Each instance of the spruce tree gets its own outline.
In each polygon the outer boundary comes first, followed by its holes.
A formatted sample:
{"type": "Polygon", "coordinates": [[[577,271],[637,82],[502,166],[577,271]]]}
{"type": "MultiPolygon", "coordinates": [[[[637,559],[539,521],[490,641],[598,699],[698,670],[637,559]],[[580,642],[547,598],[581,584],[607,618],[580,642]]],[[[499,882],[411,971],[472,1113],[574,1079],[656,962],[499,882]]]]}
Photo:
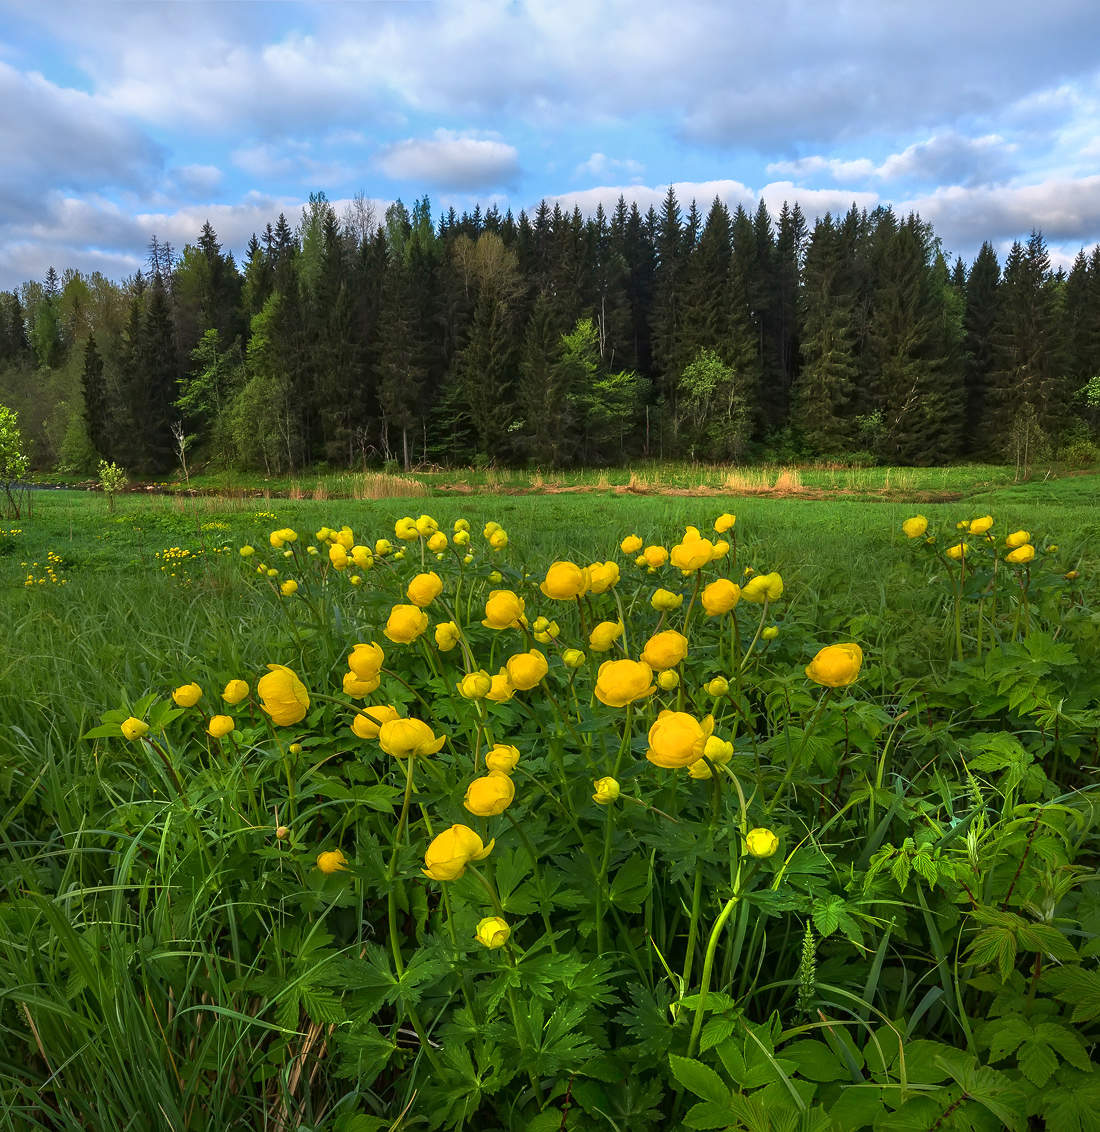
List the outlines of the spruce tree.
{"type": "Polygon", "coordinates": [[[82,373],[82,387],[85,421],[88,438],[100,457],[109,460],[114,460],[115,456],[112,433],[114,420],[114,413],[104,377],[104,367],[103,360],[98,351],[94,333],[89,335],[85,343],[82,373]]]}

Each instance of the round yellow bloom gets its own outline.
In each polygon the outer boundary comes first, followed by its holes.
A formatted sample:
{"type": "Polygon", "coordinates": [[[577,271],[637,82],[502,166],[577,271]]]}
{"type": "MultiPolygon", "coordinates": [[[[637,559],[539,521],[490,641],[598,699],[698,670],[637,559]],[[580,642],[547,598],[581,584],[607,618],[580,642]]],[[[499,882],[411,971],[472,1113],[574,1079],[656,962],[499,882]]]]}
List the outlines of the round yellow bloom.
{"type": "Polygon", "coordinates": [[[712,560],[714,550],[714,546],[712,542],[699,536],[699,532],[694,528],[689,528],[687,537],[672,548],[670,558],[673,565],[686,573],[690,573],[700,569],[712,560]]]}
{"type": "Polygon", "coordinates": [[[657,683],[660,689],[666,691],[671,691],[678,687],[680,683],[680,678],[678,673],[673,669],[658,672],[657,683]]]}
{"type": "Polygon", "coordinates": [[[676,630],[665,630],[650,638],[640,656],[641,661],[656,670],[670,669],[677,665],[686,657],[688,650],[688,639],[676,630]]]}
{"type": "Polygon", "coordinates": [[[510,926],[500,917],[494,916],[482,919],[477,926],[475,934],[475,939],[488,949],[500,949],[507,943],[511,933],[510,926]]]}
{"type": "Polygon", "coordinates": [[[734,752],[733,743],[719,738],[712,734],[705,742],[703,755],[717,765],[725,765],[731,760],[734,752]]]}
{"type": "Polygon", "coordinates": [[[267,576],[272,578],[277,576],[279,572],[276,568],[269,568],[265,571],[267,576]]]}
{"type": "Polygon", "coordinates": [[[131,717],[120,724],[120,729],[123,735],[126,739],[131,741],[143,738],[150,730],[149,725],[145,722],[134,717],[131,717]]]}
{"type": "Polygon", "coordinates": [[[1075,570],[1071,570],[1063,575],[1066,580],[1075,581],[1079,576],[1079,571],[1075,570]]]}
{"type": "Polygon", "coordinates": [[[728,579],[720,578],[710,583],[701,590],[700,600],[706,614],[711,617],[723,615],[734,609],[740,600],[741,596],[741,587],[728,579]]]}
{"type": "Polygon", "coordinates": [[[534,687],[547,675],[548,664],[543,652],[533,648],[529,652],[514,655],[507,660],[505,666],[510,684],[517,690],[526,691],[534,687]]]}
{"type": "Polygon", "coordinates": [[[377,740],[383,724],[402,718],[399,711],[391,705],[371,705],[363,708],[354,718],[351,725],[351,729],[356,736],[365,740],[377,740]]]}
{"type": "Polygon", "coordinates": [[[426,631],[429,623],[428,616],[417,605],[399,604],[392,608],[384,632],[385,636],[396,643],[411,643],[426,631]]]}
{"type": "Polygon", "coordinates": [[[425,867],[422,871],[431,879],[442,881],[458,879],[463,875],[468,864],[486,858],[492,850],[495,839],[485,845],[475,831],[462,824],[456,824],[434,837],[425,854],[425,867]]]}
{"type": "Polygon", "coordinates": [[[451,650],[457,646],[461,635],[459,628],[455,622],[450,621],[437,624],[434,633],[436,644],[440,651],[446,652],[451,650]]]}
{"type": "Polygon", "coordinates": [[[347,859],[340,850],[328,850],[320,853],[316,860],[317,867],[322,873],[332,874],[346,869],[347,859]]]}
{"type": "Polygon", "coordinates": [[[498,584],[502,581],[503,577],[500,571],[494,569],[489,573],[488,578],[491,583],[498,584]]]}
{"type": "Polygon", "coordinates": [[[221,738],[233,731],[235,727],[235,723],[232,717],[225,715],[215,715],[210,720],[207,729],[207,733],[215,738],[221,738]]]}
{"type": "Polygon", "coordinates": [[[660,588],[655,591],[650,600],[652,607],[660,611],[671,611],[680,607],[684,599],[682,594],[676,594],[666,589],[660,588]]]}
{"type": "Polygon", "coordinates": [[[753,576],[741,589],[741,598],[745,600],[759,604],[776,601],[783,594],[783,584],[781,576],[775,572],[753,576]]]}
{"type": "Polygon", "coordinates": [[[288,748],[288,752],[292,755],[297,755],[301,753],[303,748],[301,743],[291,743],[288,748]]]}
{"type": "Polygon", "coordinates": [[[702,757],[688,767],[689,776],[693,779],[700,780],[708,780],[712,778],[713,774],[709,765],[702,757]]]}
{"type": "Polygon", "coordinates": [[[455,532],[453,538],[453,542],[456,547],[463,548],[468,547],[471,541],[471,536],[469,530],[460,530],[455,532]]]}
{"type": "Polygon", "coordinates": [[[620,795],[620,784],[615,778],[608,776],[594,781],[595,791],[592,797],[597,804],[606,805],[616,800],[620,795]]]}
{"type": "Polygon", "coordinates": [[[511,683],[506,669],[502,668],[498,673],[491,678],[490,690],[486,694],[485,698],[497,703],[504,703],[513,698],[516,690],[511,683]]]}
{"type": "Polygon", "coordinates": [[[196,683],[190,683],[174,690],[172,694],[172,698],[177,705],[184,708],[188,708],[197,704],[202,695],[202,688],[196,683]]]}
{"type": "Polygon", "coordinates": [[[779,842],[777,837],[770,829],[759,827],[749,831],[746,837],[746,851],[755,858],[769,858],[777,852],[779,842]]]}
{"type": "Polygon", "coordinates": [[[730,549],[730,543],[725,539],[714,541],[714,547],[712,555],[712,561],[718,559],[727,555],[730,549]]]}
{"type": "Polygon", "coordinates": [[[292,596],[297,593],[299,586],[298,582],[293,579],[288,579],[281,584],[280,591],[283,596],[292,596]]]}
{"type": "Polygon", "coordinates": [[[269,672],[260,679],[257,686],[262,708],[272,719],[275,724],[281,726],[290,726],[304,719],[310,705],[309,695],[305,687],[293,671],[285,666],[268,664],[269,672]]]}
{"type": "Polygon", "coordinates": [[[708,683],[703,686],[708,695],[715,697],[722,697],[729,693],[729,683],[723,676],[718,676],[711,679],[708,683]]]}
{"type": "Polygon", "coordinates": [[[478,670],[464,676],[458,683],[457,689],[462,697],[471,700],[480,699],[486,697],[492,687],[492,678],[483,670],[478,670]]]}
{"type": "Polygon", "coordinates": [[[736,522],[736,516],[729,513],[723,513],[714,521],[714,529],[716,533],[723,534],[727,532],[733,528],[736,522]]]}
{"type": "Polygon", "coordinates": [[[395,537],[403,541],[412,541],[418,539],[420,534],[415,520],[408,516],[406,516],[397,520],[394,527],[395,537]]]}
{"type": "Polygon", "coordinates": [[[992,526],[994,522],[993,517],[989,515],[972,520],[969,525],[969,533],[976,535],[980,535],[986,533],[992,526]]]}
{"type": "Polygon", "coordinates": [[[389,540],[384,538],[380,538],[376,540],[374,550],[375,555],[379,557],[384,557],[392,553],[393,547],[389,540]]]}
{"type": "Polygon", "coordinates": [[[1036,557],[1036,551],[1033,545],[1029,543],[1025,543],[1008,553],[1005,557],[1006,562],[1020,565],[1029,563],[1036,557]]]}
{"type": "Polygon", "coordinates": [[[807,677],[816,683],[825,687],[837,688],[849,686],[855,682],[859,675],[863,660],[863,654],[859,645],[854,642],[823,647],[805,669],[807,677]]]}
{"type": "Polygon", "coordinates": [[[637,554],[643,547],[643,540],[638,536],[633,534],[624,538],[620,544],[620,548],[623,553],[629,555],[637,554]]]}
{"type": "Polygon", "coordinates": [[[489,751],[486,755],[486,766],[488,770],[509,774],[513,771],[520,758],[520,752],[515,746],[497,743],[489,751]]]}
{"type": "Polygon", "coordinates": [[[442,531],[438,531],[429,537],[428,544],[428,549],[433,552],[440,553],[445,550],[448,544],[447,536],[442,531]]]}
{"type": "Polygon", "coordinates": [[[442,579],[434,572],[417,574],[410,582],[407,588],[407,595],[410,602],[420,607],[425,607],[431,604],[442,591],[443,587],[442,579]]]}
{"type": "Polygon", "coordinates": [[[588,571],[569,561],[555,561],[548,569],[544,580],[540,585],[540,589],[546,596],[555,600],[573,600],[587,592],[589,581],[588,571]]]}
{"type": "Polygon", "coordinates": [[[624,627],[621,621],[604,621],[595,626],[589,635],[589,644],[592,651],[601,652],[609,651],[617,639],[624,633],[624,627]]]}
{"type": "Polygon", "coordinates": [[[492,534],[501,529],[501,525],[495,521],[490,520],[484,525],[483,532],[483,536],[487,541],[491,536],[492,534]]]}
{"type": "Polygon", "coordinates": [[[642,555],[647,566],[654,568],[662,566],[668,561],[669,553],[667,549],[658,545],[650,545],[645,548],[642,555]]]}
{"type": "Polygon", "coordinates": [[[596,697],[607,706],[622,707],[656,693],[656,688],[653,682],[653,671],[648,664],[627,659],[603,662],[598,670],[595,692],[596,697]]]}
{"type": "Polygon", "coordinates": [[[338,544],[342,546],[346,552],[350,552],[354,545],[355,540],[352,530],[349,526],[344,525],[339,532],[335,532],[333,536],[338,544]]]}
{"type": "Polygon", "coordinates": [[[481,624],[492,629],[501,630],[516,626],[524,612],[525,605],[524,600],[510,590],[492,590],[485,604],[485,618],[481,624]]]}
{"type": "Polygon", "coordinates": [[[617,584],[620,579],[620,570],[618,564],[610,561],[593,563],[588,567],[589,583],[589,592],[595,595],[602,594],[617,584]]]}
{"type": "Polygon", "coordinates": [[[416,527],[419,534],[425,538],[429,538],[437,532],[439,528],[438,522],[432,517],[423,513],[416,521],[416,527]]]}
{"type": "Polygon", "coordinates": [[[471,528],[468,520],[464,518],[460,518],[455,520],[453,527],[454,532],[459,533],[469,533],[471,528]]]}
{"type": "Polygon", "coordinates": [[[236,705],[240,703],[248,697],[250,691],[249,686],[244,680],[238,679],[233,679],[227,683],[222,694],[222,699],[227,703],[231,705],[236,705]]]}
{"type": "Polygon", "coordinates": [[[911,539],[923,536],[927,530],[928,526],[928,521],[926,517],[922,515],[916,515],[905,520],[902,524],[902,529],[905,535],[911,539]]]}
{"type": "Polygon", "coordinates": [[[502,529],[498,529],[489,536],[489,543],[492,549],[497,550],[502,550],[507,546],[509,541],[507,533],[502,529]]]}
{"type": "Polygon", "coordinates": [[[515,787],[513,781],[507,774],[500,771],[491,771],[487,775],[474,779],[468,787],[464,797],[464,807],[475,816],[487,817],[500,815],[511,804],[515,796],[515,787]]]}
{"type": "Polygon", "coordinates": [[[565,649],[562,653],[562,661],[567,668],[574,669],[578,669],[585,663],[586,657],[584,652],[575,648],[565,649]]]}
{"type": "Polygon", "coordinates": [[[358,568],[365,570],[371,568],[373,564],[373,556],[369,548],[361,544],[357,544],[352,547],[350,554],[351,559],[358,568]]]}
{"type": "Polygon", "coordinates": [[[447,736],[436,737],[429,725],[418,719],[413,718],[405,719],[399,718],[384,722],[379,729],[378,741],[383,751],[397,758],[404,758],[427,755],[436,753],[443,747],[447,736]]]}
{"type": "Polygon", "coordinates": [[[346,549],[339,543],[334,543],[329,546],[328,555],[333,568],[337,570],[343,570],[347,568],[349,561],[348,555],[346,549]]]}
{"type": "Polygon", "coordinates": [[[342,678],[342,692],[352,698],[361,698],[375,691],[380,686],[380,677],[377,675],[365,677],[361,677],[354,671],[349,670],[342,678]]]}
{"type": "Polygon", "coordinates": [[[948,557],[954,560],[961,560],[965,558],[969,548],[965,542],[961,542],[947,549],[945,553],[948,557]]]}
{"type": "Polygon", "coordinates": [[[384,650],[375,642],[367,644],[363,643],[356,644],[347,658],[348,668],[360,678],[366,680],[374,679],[378,677],[385,660],[384,650]]]}
{"type": "Polygon", "coordinates": [[[707,739],[713,731],[713,717],[707,716],[701,723],[688,713],[666,710],[661,712],[649,732],[649,747],[645,757],[657,766],[670,769],[688,766],[702,757],[707,739]]]}
{"type": "Polygon", "coordinates": [[[764,628],[761,635],[763,639],[768,641],[776,639],[779,634],[779,628],[776,626],[769,626],[764,628]]]}
{"type": "Polygon", "coordinates": [[[246,558],[251,557],[255,552],[255,548],[250,545],[242,545],[239,549],[240,556],[246,558]]]}
{"type": "Polygon", "coordinates": [[[284,544],[283,532],[280,530],[271,532],[269,536],[269,542],[271,546],[276,549],[281,549],[284,544]]]}

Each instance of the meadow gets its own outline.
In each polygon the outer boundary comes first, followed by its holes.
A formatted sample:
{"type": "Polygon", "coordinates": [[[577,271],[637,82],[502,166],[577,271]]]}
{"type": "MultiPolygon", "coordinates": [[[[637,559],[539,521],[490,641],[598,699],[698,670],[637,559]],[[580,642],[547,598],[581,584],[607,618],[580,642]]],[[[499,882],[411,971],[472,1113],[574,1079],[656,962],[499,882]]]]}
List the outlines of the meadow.
{"type": "Polygon", "coordinates": [[[372,498],[365,482],[270,485],[307,498],[252,498],[253,484],[219,485],[235,495],[186,497],[36,492],[30,516],[0,526],[0,1122],[14,1129],[532,1129],[1093,1129],[1100,1100],[1092,1058],[1100,1028],[1097,738],[1100,733],[1100,475],[1014,483],[1011,469],[806,471],[776,491],[778,476],[684,467],[588,480],[550,483],[471,472],[460,492],[420,475],[423,496],[372,498]]]}

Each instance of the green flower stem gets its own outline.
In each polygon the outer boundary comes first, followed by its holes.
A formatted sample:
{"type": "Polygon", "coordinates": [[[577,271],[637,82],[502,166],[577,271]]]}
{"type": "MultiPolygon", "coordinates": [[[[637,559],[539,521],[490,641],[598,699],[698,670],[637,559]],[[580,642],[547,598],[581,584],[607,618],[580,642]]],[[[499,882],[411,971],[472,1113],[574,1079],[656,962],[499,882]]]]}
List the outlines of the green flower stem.
{"type": "Polygon", "coordinates": [[[542,877],[535,851],[522,826],[507,809],[504,814],[530,857],[535,886],[539,894],[539,904],[540,914],[544,924],[551,953],[558,954],[549,915],[546,909],[542,877]]]}
{"type": "Polygon", "coordinates": [[[754,649],[762,633],[770,604],[766,596],[762,606],[761,617],[754,636],[745,652],[738,670],[738,683],[740,676],[740,672],[744,670],[748,663],[752,655],[754,649]]]}
{"type": "Polygon", "coordinates": [[[693,1057],[696,1051],[706,1006],[718,943],[722,930],[739,902],[741,894],[740,883],[740,864],[733,894],[724,906],[711,931],[706,949],[699,993],[687,1054],[689,1058],[693,1057]]]}
{"type": "Polygon", "coordinates": [[[391,669],[382,667],[381,672],[394,678],[417,698],[427,713],[431,716],[431,706],[418,691],[391,669]]]}
{"type": "MultiPolygon", "coordinates": [[[[604,843],[600,867],[597,879],[597,953],[602,955],[604,948],[604,891],[607,886],[607,871],[609,866],[614,825],[614,806],[609,804],[606,808],[604,843]]],[[[623,759],[630,743],[633,719],[633,704],[627,704],[622,738],[611,776],[617,779],[623,759]]]]}
{"type": "Polygon", "coordinates": [[[695,572],[695,581],[692,594],[685,614],[682,632],[685,637],[688,636],[688,631],[692,613],[700,592],[702,581],[702,572],[699,570],[695,572]]]}
{"type": "Polygon", "coordinates": [[[387,902],[389,937],[396,971],[399,977],[403,974],[404,967],[396,918],[397,912],[395,883],[397,855],[406,825],[413,787],[413,759],[401,760],[405,764],[406,784],[402,807],[395,833],[386,875],[387,883],[387,902]]]}
{"type": "Polygon", "coordinates": [[[627,637],[627,623],[623,607],[622,601],[617,589],[613,589],[618,615],[618,623],[623,626],[623,632],[620,641],[625,655],[629,655],[629,649],[627,637]]]}
{"type": "MultiPolygon", "coordinates": [[[[704,862],[701,854],[696,863],[688,938],[682,978],[682,985],[685,989],[690,986],[690,982],[698,933],[698,926],[701,903],[702,881],[704,862]]],[[[718,818],[721,801],[721,779],[713,762],[704,756],[704,760],[710,769],[712,776],[712,797],[711,814],[705,851],[709,852],[713,842],[713,837],[718,818]]]]}
{"type": "Polygon", "coordinates": [[[799,766],[808,741],[820,718],[833,688],[827,686],[824,690],[809,724],[803,734],[802,740],[796,753],[789,763],[786,771],[778,789],[765,809],[765,813],[769,815],[774,811],[789,785],[795,771],[799,766]]]}

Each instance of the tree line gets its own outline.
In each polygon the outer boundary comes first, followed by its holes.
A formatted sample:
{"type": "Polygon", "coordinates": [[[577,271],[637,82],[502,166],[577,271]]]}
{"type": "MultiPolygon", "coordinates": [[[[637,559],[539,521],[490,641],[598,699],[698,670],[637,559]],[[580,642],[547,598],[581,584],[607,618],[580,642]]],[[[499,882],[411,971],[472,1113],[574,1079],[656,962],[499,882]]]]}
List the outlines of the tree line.
{"type": "Polygon", "coordinates": [[[542,202],[532,216],[490,209],[433,217],[428,197],[408,209],[398,200],[381,217],[359,196],[339,215],[323,193],[314,193],[295,227],[283,214],[250,240],[242,265],[222,247],[210,223],[181,253],[152,237],[147,268],[121,283],[69,270],[0,294],[0,400],[18,410],[37,466],[81,470],[102,458],[151,474],[174,467],[182,444],[210,466],[292,471],[313,465],[529,463],[547,467],[614,463],[640,456],[735,461],[757,454],[875,459],[892,463],[931,464],[962,457],[1008,460],[1043,444],[1089,449],[1098,423],[1084,391],[1100,372],[1100,246],[1079,253],[1070,271],[1054,271],[1041,233],[1013,245],[1002,266],[988,241],[971,264],[948,260],[930,224],[882,207],[807,221],[798,205],[731,211],[717,198],[704,216],[693,200],[685,211],[670,188],[659,210],[625,202],[589,217],[542,202]]]}

